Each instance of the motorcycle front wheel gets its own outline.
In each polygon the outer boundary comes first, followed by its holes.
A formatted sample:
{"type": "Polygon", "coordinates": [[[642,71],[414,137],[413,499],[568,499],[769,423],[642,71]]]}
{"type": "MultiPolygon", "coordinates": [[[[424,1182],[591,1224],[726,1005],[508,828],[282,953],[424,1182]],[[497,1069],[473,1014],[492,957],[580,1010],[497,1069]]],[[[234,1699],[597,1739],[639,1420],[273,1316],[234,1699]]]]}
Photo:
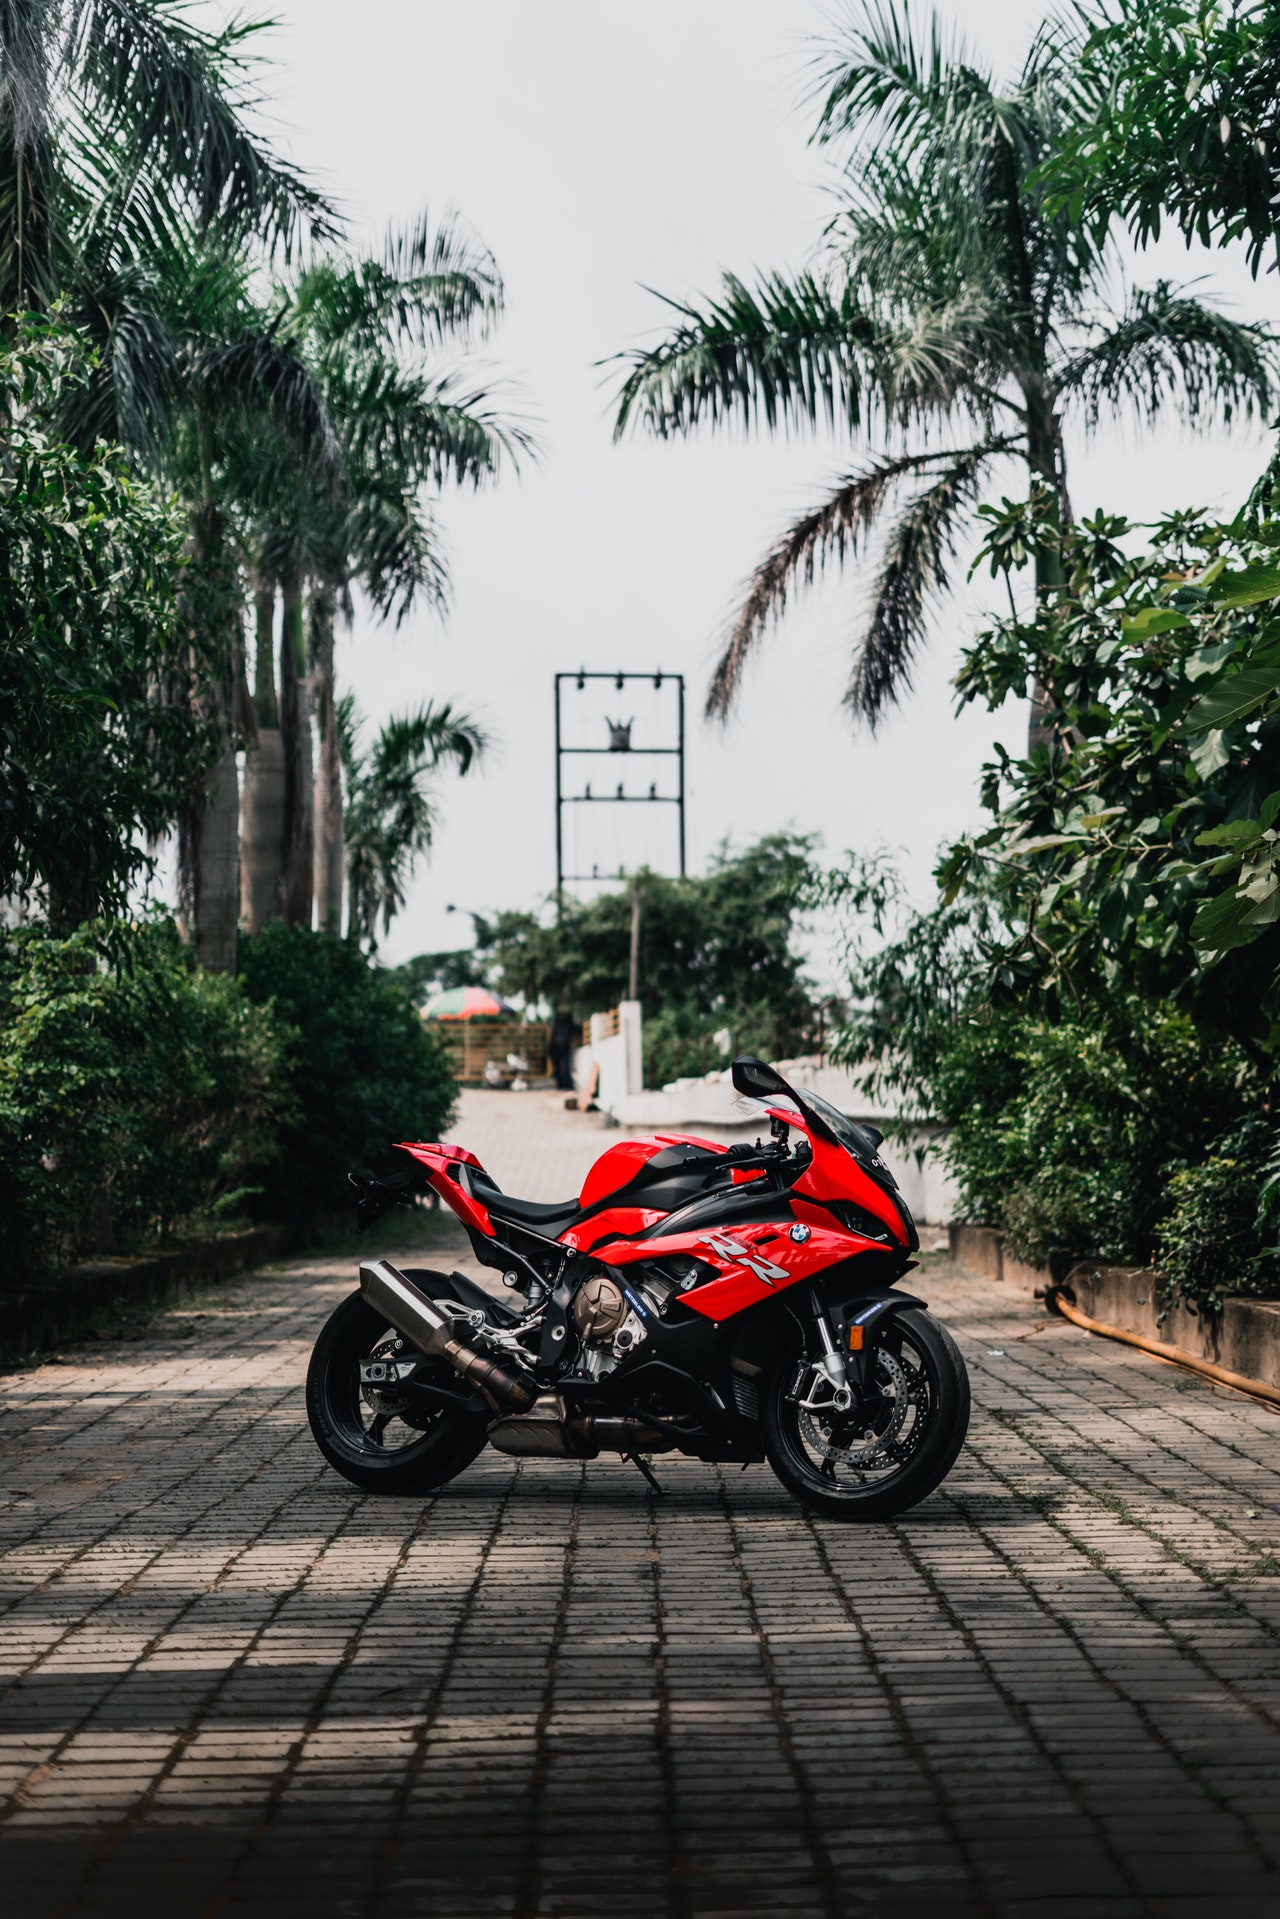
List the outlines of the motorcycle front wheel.
{"type": "Polygon", "coordinates": [[[970,1406],[969,1382],[963,1359],[949,1333],[924,1310],[907,1307],[881,1323],[867,1366],[868,1388],[861,1406],[844,1415],[824,1403],[821,1378],[810,1357],[796,1349],[778,1358],[763,1394],[762,1425],[766,1454],[778,1478],[803,1505],[829,1518],[850,1521],[884,1521],[919,1503],[941,1483],[955,1461],[967,1432],[970,1406]]]}
{"type": "MultiPolygon", "coordinates": [[[[336,1308],[317,1339],[308,1370],[305,1400],[311,1432],[322,1454],[342,1476],[365,1491],[409,1495],[432,1491],[458,1475],[476,1458],[486,1443],[489,1414],[472,1412],[390,1385],[363,1383],[360,1369],[365,1362],[398,1363],[404,1350],[393,1327],[357,1291],[336,1308]]],[[[414,1376],[453,1392],[466,1392],[465,1384],[444,1362],[420,1362],[414,1376]]]]}

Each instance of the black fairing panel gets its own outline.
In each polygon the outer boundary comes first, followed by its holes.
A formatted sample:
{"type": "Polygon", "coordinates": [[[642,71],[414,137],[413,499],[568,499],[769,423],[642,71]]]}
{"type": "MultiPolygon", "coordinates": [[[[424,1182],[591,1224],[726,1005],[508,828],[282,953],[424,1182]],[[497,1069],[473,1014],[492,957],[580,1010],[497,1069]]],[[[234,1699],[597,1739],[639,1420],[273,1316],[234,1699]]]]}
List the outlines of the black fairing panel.
{"type": "Polygon", "coordinates": [[[763,1181],[728,1187],[721,1191],[697,1197],[647,1231],[644,1237],[653,1239],[682,1234],[706,1226],[735,1221],[789,1221],[792,1217],[789,1192],[780,1191],[763,1181]]]}
{"type": "Polygon", "coordinates": [[[599,1383],[598,1393],[603,1400],[624,1406],[658,1393],[666,1405],[695,1419],[702,1430],[680,1449],[704,1460],[759,1461],[764,1457],[756,1424],[737,1413],[732,1386],[729,1345],[723,1331],[701,1316],[691,1314],[672,1324],[651,1316],[646,1325],[648,1339],[599,1383]]]}

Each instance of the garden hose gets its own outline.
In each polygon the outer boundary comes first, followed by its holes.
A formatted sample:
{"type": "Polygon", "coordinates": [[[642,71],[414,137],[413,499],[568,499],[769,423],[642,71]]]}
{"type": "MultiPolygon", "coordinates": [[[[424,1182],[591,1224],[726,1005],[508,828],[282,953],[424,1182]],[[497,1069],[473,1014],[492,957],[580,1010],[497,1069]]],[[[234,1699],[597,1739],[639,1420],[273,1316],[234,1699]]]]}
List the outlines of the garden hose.
{"type": "Polygon", "coordinates": [[[1045,1304],[1048,1309],[1059,1313],[1073,1323],[1092,1333],[1122,1342],[1280,1410],[1280,1389],[1274,1388],[1192,1355],[1177,1346],[1127,1331],[1094,1319],[1080,1310],[1068,1289],[1054,1285],[1045,1291],[1045,1304]]]}

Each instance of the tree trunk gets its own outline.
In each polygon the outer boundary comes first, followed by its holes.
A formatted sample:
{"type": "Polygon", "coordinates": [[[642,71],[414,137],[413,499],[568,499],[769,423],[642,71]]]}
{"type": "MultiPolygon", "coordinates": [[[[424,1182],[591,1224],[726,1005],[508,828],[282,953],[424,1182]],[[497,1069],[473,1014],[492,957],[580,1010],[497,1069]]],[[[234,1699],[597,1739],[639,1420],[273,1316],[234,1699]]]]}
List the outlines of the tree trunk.
{"type": "Polygon", "coordinates": [[[310,927],[312,921],[314,876],[313,770],[310,707],[306,677],[301,579],[291,578],[284,582],[280,666],[280,727],[284,758],[284,855],[280,894],[285,925],[310,927]]]}
{"type": "Polygon", "coordinates": [[[274,676],[273,635],[276,593],[274,583],[257,574],[254,580],[255,619],[254,704],[257,721],[257,739],[247,748],[241,814],[241,871],[240,914],[246,930],[252,937],[280,917],[285,805],[284,757],[274,676]]]}
{"type": "MultiPolygon", "coordinates": [[[[1050,593],[1066,583],[1057,537],[1064,525],[1065,478],[1059,422],[1040,392],[1026,391],[1028,426],[1027,457],[1033,485],[1038,482],[1046,489],[1052,537],[1036,548],[1034,565],[1037,620],[1040,616],[1050,593]]],[[[1032,691],[1028,724],[1028,756],[1040,745],[1052,743],[1054,732],[1046,717],[1056,703],[1052,688],[1037,682],[1032,691]]]]}
{"type": "Polygon", "coordinates": [[[201,582],[201,592],[188,606],[189,618],[211,619],[226,645],[220,679],[204,696],[217,719],[221,740],[219,760],[199,776],[179,825],[179,927],[202,967],[234,974],[239,900],[239,802],[235,743],[243,734],[243,636],[238,575],[226,549],[224,521],[217,505],[207,499],[191,513],[190,551],[201,582]]]}
{"type": "Polygon", "coordinates": [[[235,746],[229,741],[219,762],[206,771],[192,809],[193,817],[182,823],[180,930],[193,946],[197,963],[208,970],[234,974],[236,961],[236,937],[240,898],[239,851],[239,796],[235,746]]]}
{"type": "Polygon", "coordinates": [[[255,637],[253,698],[259,726],[278,729],[280,723],[274,676],[274,629],[276,594],[275,582],[255,569],[252,584],[255,607],[255,637]]]}
{"type": "Polygon", "coordinates": [[[316,586],[311,597],[311,614],[319,752],[314,811],[316,926],[340,933],[342,924],[344,855],[342,782],[334,683],[334,631],[336,604],[331,586],[316,586]]]}
{"type": "Polygon", "coordinates": [[[241,815],[241,918],[248,935],[254,936],[281,916],[280,886],[285,818],[285,761],[280,729],[260,727],[257,740],[246,752],[241,815]]]}

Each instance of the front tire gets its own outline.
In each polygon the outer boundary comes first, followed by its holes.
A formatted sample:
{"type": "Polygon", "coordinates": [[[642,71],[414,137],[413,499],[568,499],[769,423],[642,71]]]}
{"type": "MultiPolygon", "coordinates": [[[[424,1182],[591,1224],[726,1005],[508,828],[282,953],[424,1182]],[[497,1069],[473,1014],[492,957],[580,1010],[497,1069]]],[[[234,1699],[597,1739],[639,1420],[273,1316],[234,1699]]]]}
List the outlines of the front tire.
{"type": "MultiPolygon", "coordinates": [[[[398,1335],[358,1291],[338,1307],[322,1329],[312,1353],[306,1384],[307,1415],[313,1436],[324,1457],[347,1480],[366,1491],[416,1496],[444,1485],[471,1464],[486,1444],[489,1415],[443,1406],[436,1410],[393,1392],[371,1394],[361,1387],[360,1362],[385,1350],[391,1352],[398,1335]]],[[[452,1390],[465,1391],[465,1384],[446,1364],[435,1363],[428,1374],[452,1390]]]]}
{"type": "Polygon", "coordinates": [[[866,1369],[871,1387],[864,1407],[850,1418],[802,1407],[798,1401],[808,1393],[809,1363],[798,1345],[778,1358],[767,1383],[762,1410],[763,1438],[768,1459],[779,1479],[802,1504],[828,1518],[847,1521],[884,1521],[916,1505],[939,1485],[953,1465],[967,1432],[970,1408],[969,1382],[963,1358],[948,1332],[924,1310],[906,1307],[881,1323],[866,1369]]]}

